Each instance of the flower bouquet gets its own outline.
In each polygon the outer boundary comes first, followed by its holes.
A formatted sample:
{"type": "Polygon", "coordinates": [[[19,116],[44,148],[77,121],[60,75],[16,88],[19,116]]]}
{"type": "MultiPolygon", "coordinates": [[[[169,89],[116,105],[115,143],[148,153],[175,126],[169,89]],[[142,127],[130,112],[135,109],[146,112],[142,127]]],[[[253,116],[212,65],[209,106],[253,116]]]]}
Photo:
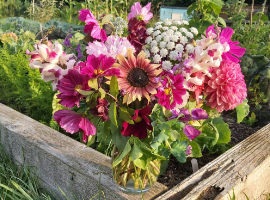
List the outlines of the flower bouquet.
{"type": "Polygon", "coordinates": [[[189,27],[188,21],[178,21],[166,20],[162,22],[157,22],[154,27],[145,28],[147,24],[153,15],[150,11],[151,3],[143,7],[137,2],[132,7],[126,21],[119,17],[114,18],[110,15],[106,15],[97,20],[90,10],[86,9],[80,10],[79,19],[86,23],[84,30],[86,45],[85,52],[81,54],[80,43],[76,49],[70,49],[70,40],[73,36],[69,34],[63,43],[72,52],[68,54],[59,42],[53,43],[44,38],[34,46],[35,50],[26,52],[30,57],[30,68],[39,69],[44,81],[52,81],[53,89],[58,91],[56,98],[60,108],[54,111],[53,118],[65,131],[72,134],[79,133],[82,142],[107,154],[111,151],[113,175],[115,181],[123,191],[134,193],[147,191],[156,181],[159,174],[165,172],[171,154],[181,163],[185,163],[188,157],[201,157],[203,149],[207,148],[213,150],[215,145],[226,145],[230,140],[230,131],[227,125],[218,114],[225,110],[230,110],[243,103],[247,95],[247,90],[238,59],[245,53],[245,49],[238,46],[238,42],[230,40],[234,30],[230,28],[222,29],[212,24],[206,31],[206,35],[198,36],[198,30],[194,27],[189,27]]]}

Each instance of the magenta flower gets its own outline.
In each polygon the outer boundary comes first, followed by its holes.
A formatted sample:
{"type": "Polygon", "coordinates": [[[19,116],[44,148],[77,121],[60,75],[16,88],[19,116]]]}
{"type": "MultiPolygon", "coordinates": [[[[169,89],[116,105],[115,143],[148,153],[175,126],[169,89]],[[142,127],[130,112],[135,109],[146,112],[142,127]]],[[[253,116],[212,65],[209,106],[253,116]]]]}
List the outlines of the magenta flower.
{"type": "Polygon", "coordinates": [[[99,77],[108,76],[112,76],[114,75],[119,76],[120,74],[120,70],[112,67],[116,60],[111,57],[108,57],[102,54],[98,57],[94,56],[95,55],[90,55],[87,57],[87,61],[79,63],[79,66],[81,66],[81,70],[80,73],[83,74],[87,74],[90,78],[91,79],[99,77]]]}
{"type": "Polygon", "coordinates": [[[58,103],[68,108],[73,108],[76,104],[78,108],[80,105],[80,100],[83,96],[76,90],[79,89],[86,90],[90,90],[89,86],[88,85],[88,77],[85,75],[80,74],[77,70],[69,70],[67,75],[66,75],[60,80],[58,85],[57,86],[58,91],[59,89],[60,94],[58,94],[56,98],[61,99],[58,103]]]}
{"type": "MultiPolygon", "coordinates": [[[[236,63],[240,61],[237,57],[242,57],[245,53],[246,49],[239,46],[236,46],[240,43],[237,41],[232,42],[231,38],[234,32],[232,28],[228,27],[224,29],[221,32],[219,36],[220,42],[222,44],[228,44],[230,48],[229,47],[229,51],[223,53],[222,58],[236,63]]],[[[214,26],[215,25],[211,25],[206,31],[207,38],[210,34],[216,34],[216,32],[214,26]]]]}
{"type": "Polygon", "coordinates": [[[159,100],[158,99],[158,103],[166,108],[166,109],[171,110],[175,108],[176,104],[182,104],[183,101],[182,96],[186,94],[186,90],[183,85],[183,83],[184,79],[182,75],[179,74],[175,76],[173,75],[165,77],[163,81],[162,82],[162,86],[159,87],[158,92],[156,95],[156,96],[159,100]]]}
{"type": "Polygon", "coordinates": [[[106,121],[110,120],[109,117],[108,101],[105,99],[101,99],[99,96],[97,100],[97,105],[95,107],[90,109],[90,113],[95,116],[102,117],[102,121],[106,121]]]}
{"type": "Polygon", "coordinates": [[[200,108],[196,108],[191,111],[191,116],[192,120],[197,120],[208,119],[209,117],[206,111],[200,108]]]}
{"type": "Polygon", "coordinates": [[[188,145],[186,149],[186,153],[187,155],[191,155],[192,151],[192,146],[190,145],[188,145]]]}
{"type": "Polygon", "coordinates": [[[93,124],[93,123],[89,121],[89,119],[82,116],[82,115],[70,110],[60,110],[55,112],[53,117],[56,122],[65,130],[70,133],[73,134],[77,132],[83,132],[83,142],[87,143],[89,135],[95,135],[96,133],[96,128],[93,124]]]}
{"type": "Polygon", "coordinates": [[[183,131],[184,131],[184,133],[188,138],[191,142],[194,138],[195,138],[201,134],[201,131],[200,131],[196,129],[192,126],[190,125],[186,125],[183,131]]]}
{"type": "Polygon", "coordinates": [[[90,36],[91,36],[96,39],[103,41],[105,41],[107,40],[107,36],[105,31],[102,29],[100,27],[99,23],[89,9],[81,9],[83,10],[79,11],[80,15],[79,16],[79,20],[84,21],[86,24],[84,28],[84,31],[86,34],[90,32],[90,36]]]}
{"type": "Polygon", "coordinates": [[[142,8],[139,2],[136,2],[133,6],[132,4],[131,11],[128,15],[128,20],[129,20],[134,17],[135,17],[139,20],[142,20],[146,22],[147,24],[148,22],[153,16],[153,15],[150,11],[151,7],[151,3],[149,3],[145,6],[142,8]]]}

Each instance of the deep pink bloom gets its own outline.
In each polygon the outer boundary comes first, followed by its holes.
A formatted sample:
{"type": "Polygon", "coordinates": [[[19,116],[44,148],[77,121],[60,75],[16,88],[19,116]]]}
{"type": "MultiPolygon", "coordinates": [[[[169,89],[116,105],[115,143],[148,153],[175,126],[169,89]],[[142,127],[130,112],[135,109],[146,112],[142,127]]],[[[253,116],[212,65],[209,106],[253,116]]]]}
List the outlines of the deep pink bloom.
{"type": "Polygon", "coordinates": [[[108,101],[105,99],[101,99],[99,96],[97,100],[97,105],[93,108],[90,109],[90,113],[95,116],[102,117],[102,121],[107,121],[109,120],[109,116],[108,101]]]}
{"type": "Polygon", "coordinates": [[[87,143],[89,135],[95,135],[96,133],[96,128],[93,124],[93,123],[89,121],[89,119],[82,116],[82,115],[70,110],[60,110],[55,112],[53,117],[55,120],[63,129],[72,134],[78,132],[83,132],[83,142],[87,143]]]}
{"type": "Polygon", "coordinates": [[[206,100],[208,101],[207,105],[211,106],[212,109],[215,108],[220,112],[224,110],[229,110],[234,109],[237,105],[241,104],[243,100],[247,97],[247,90],[245,82],[244,77],[241,71],[240,64],[232,62],[228,60],[223,60],[219,68],[212,68],[211,77],[206,77],[204,95],[207,96],[206,100]]]}
{"type": "Polygon", "coordinates": [[[99,77],[108,76],[112,76],[114,75],[119,76],[120,74],[120,70],[112,67],[116,60],[111,57],[108,57],[102,54],[98,57],[94,56],[95,55],[90,55],[87,57],[87,61],[79,63],[79,66],[81,66],[81,70],[80,73],[83,74],[87,74],[90,78],[91,79],[99,77]]]}
{"type": "Polygon", "coordinates": [[[84,31],[86,34],[90,32],[90,34],[93,38],[98,39],[104,41],[108,40],[107,39],[107,36],[105,31],[102,29],[100,27],[99,23],[89,9],[81,9],[83,10],[79,11],[80,15],[79,16],[79,20],[84,21],[86,24],[84,28],[84,31]]]}
{"type": "Polygon", "coordinates": [[[149,106],[146,107],[140,110],[136,110],[135,113],[135,114],[132,118],[134,122],[134,124],[130,124],[125,121],[123,124],[122,130],[121,131],[122,135],[126,136],[127,137],[133,135],[139,138],[139,139],[143,139],[147,137],[147,129],[149,130],[153,130],[152,125],[151,127],[151,122],[148,118],[147,115],[148,117],[151,113],[151,110],[149,106]]]}
{"type": "Polygon", "coordinates": [[[183,108],[178,111],[180,112],[175,111],[177,110],[172,110],[172,115],[173,113],[172,117],[168,118],[170,119],[168,120],[176,118],[180,115],[184,115],[178,118],[181,122],[182,121],[186,122],[190,121],[190,113],[188,109],[183,108]]]}
{"type": "Polygon", "coordinates": [[[190,125],[186,125],[183,131],[184,133],[189,139],[191,141],[199,135],[201,134],[201,131],[200,131],[196,129],[192,126],[190,125]]]}
{"type": "Polygon", "coordinates": [[[148,22],[153,16],[153,15],[150,11],[151,7],[151,3],[149,3],[145,6],[142,8],[139,2],[136,2],[133,6],[132,4],[131,11],[128,15],[128,20],[129,20],[134,17],[135,17],[140,20],[144,20],[147,24],[148,22]]]}
{"type": "Polygon", "coordinates": [[[78,108],[80,105],[80,100],[83,96],[75,89],[90,90],[90,89],[88,85],[88,77],[85,75],[80,74],[77,70],[69,70],[67,75],[66,75],[60,80],[58,85],[57,86],[58,91],[59,89],[60,94],[58,94],[56,98],[61,99],[58,103],[68,108],[73,108],[76,104],[78,108]]]}
{"type": "MultiPolygon", "coordinates": [[[[245,53],[246,49],[239,46],[236,46],[240,43],[237,41],[232,42],[231,38],[234,32],[232,28],[228,27],[224,29],[220,32],[219,39],[221,44],[227,43],[230,47],[230,50],[227,52],[223,53],[222,58],[233,62],[237,62],[242,61],[237,58],[238,57],[242,57],[245,53]]],[[[216,32],[214,28],[214,25],[211,25],[206,31],[206,32],[207,38],[211,32],[212,33],[216,34],[216,32]]]]}
{"type": "Polygon", "coordinates": [[[206,111],[200,108],[196,108],[191,111],[191,116],[192,120],[197,120],[208,119],[209,117],[206,111]]]}
{"type": "Polygon", "coordinates": [[[159,86],[158,92],[155,96],[159,99],[158,103],[166,108],[166,109],[171,110],[175,108],[176,104],[182,104],[183,101],[182,96],[186,94],[186,90],[183,85],[184,79],[182,75],[179,74],[175,76],[174,75],[168,76],[166,76],[162,82],[162,86],[160,88],[159,86]]]}
{"type": "Polygon", "coordinates": [[[192,151],[192,146],[190,145],[188,145],[186,149],[186,153],[187,155],[191,155],[192,151]]]}

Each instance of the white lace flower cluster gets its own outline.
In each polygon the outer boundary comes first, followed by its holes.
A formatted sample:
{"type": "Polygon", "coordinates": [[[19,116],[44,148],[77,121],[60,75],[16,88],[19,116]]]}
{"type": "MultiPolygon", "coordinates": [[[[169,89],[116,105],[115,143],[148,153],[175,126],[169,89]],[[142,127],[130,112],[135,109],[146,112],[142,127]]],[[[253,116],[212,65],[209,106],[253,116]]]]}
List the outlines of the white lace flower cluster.
{"type": "Polygon", "coordinates": [[[146,33],[150,36],[146,38],[146,42],[148,45],[146,50],[145,48],[146,56],[148,57],[152,57],[154,63],[162,63],[162,68],[167,71],[172,69],[174,62],[178,60],[179,56],[186,52],[191,54],[194,50],[194,45],[192,44],[192,40],[194,36],[198,34],[198,30],[193,27],[188,30],[183,26],[188,25],[188,22],[183,20],[179,21],[166,20],[163,22],[156,22],[155,27],[147,28],[146,33]]]}
{"type": "Polygon", "coordinates": [[[116,17],[113,21],[113,17],[111,20],[112,24],[114,25],[115,31],[115,35],[122,35],[124,33],[124,29],[127,28],[128,24],[127,21],[120,17],[116,17]]]}

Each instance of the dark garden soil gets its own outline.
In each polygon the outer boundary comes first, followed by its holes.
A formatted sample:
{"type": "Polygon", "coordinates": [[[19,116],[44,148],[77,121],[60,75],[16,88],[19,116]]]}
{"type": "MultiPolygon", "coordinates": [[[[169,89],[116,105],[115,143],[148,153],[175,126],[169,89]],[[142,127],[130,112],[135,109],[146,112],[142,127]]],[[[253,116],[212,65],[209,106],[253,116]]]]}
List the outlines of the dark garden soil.
{"type": "MultiPolygon", "coordinates": [[[[270,123],[270,110],[268,106],[266,106],[259,111],[255,112],[257,121],[253,126],[241,123],[239,125],[236,121],[236,117],[234,113],[228,112],[223,114],[223,120],[228,124],[231,131],[231,141],[229,145],[233,146],[240,142],[249,136],[256,132],[261,128],[270,123]]],[[[176,158],[172,156],[169,163],[168,167],[165,173],[159,176],[158,181],[159,182],[167,186],[169,189],[176,185],[182,181],[193,173],[192,168],[190,160],[183,164],[179,163],[176,158]]],[[[221,154],[210,154],[206,151],[202,152],[203,157],[197,159],[199,168],[201,168],[208,163],[216,158],[221,154]]]]}

